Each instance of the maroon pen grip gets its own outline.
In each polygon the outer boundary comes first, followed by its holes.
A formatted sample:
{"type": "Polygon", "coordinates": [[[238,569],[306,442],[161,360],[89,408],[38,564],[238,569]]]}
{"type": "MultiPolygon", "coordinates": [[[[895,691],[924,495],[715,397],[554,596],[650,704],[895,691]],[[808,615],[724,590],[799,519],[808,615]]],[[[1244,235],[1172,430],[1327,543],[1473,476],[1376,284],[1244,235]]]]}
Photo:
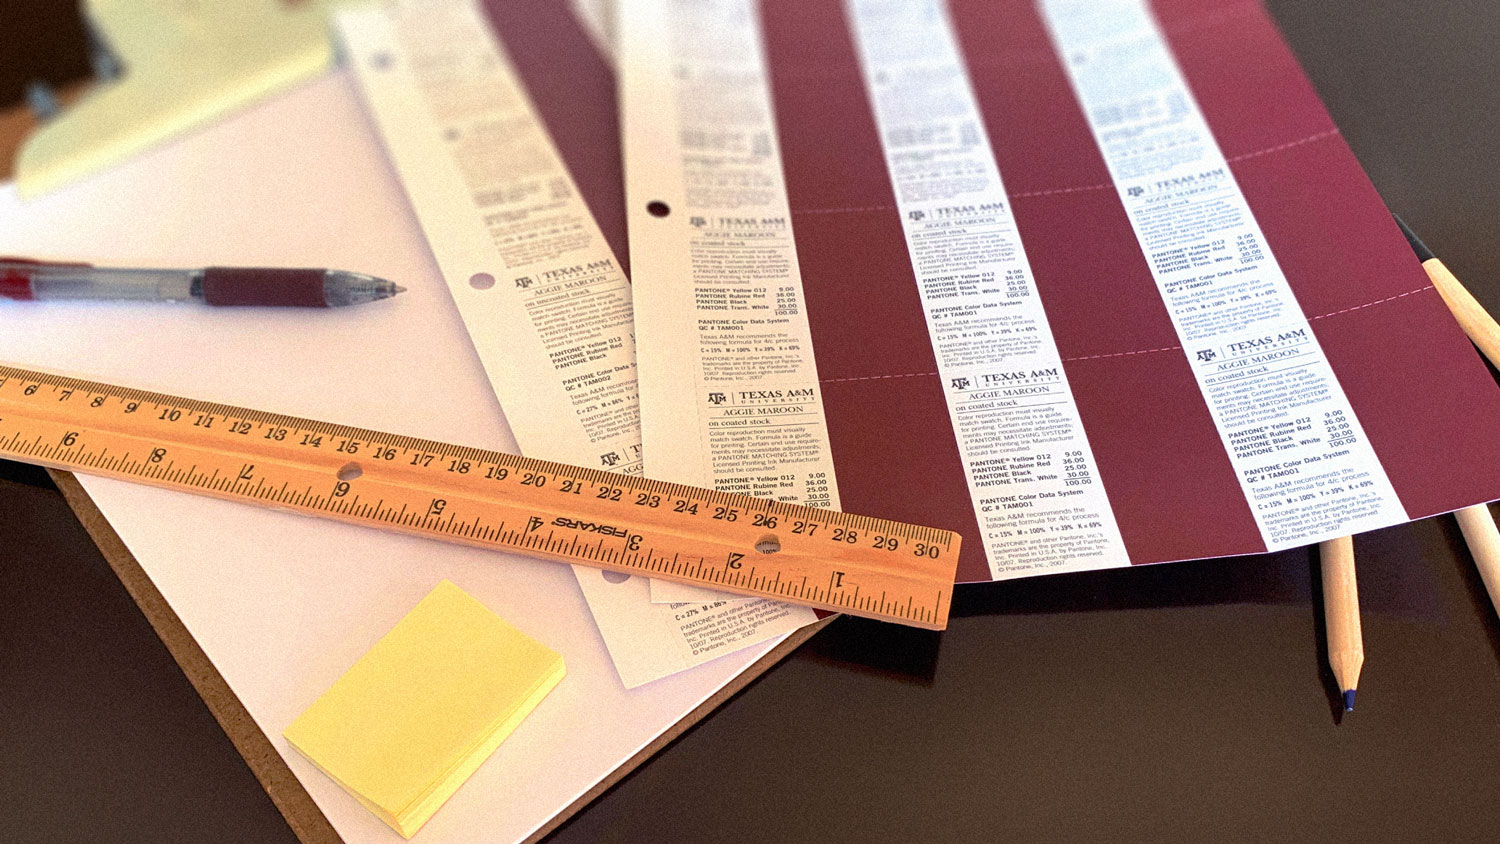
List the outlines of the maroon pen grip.
{"type": "Polygon", "coordinates": [[[318,269],[286,269],[210,267],[205,270],[202,279],[202,295],[205,303],[217,306],[259,306],[328,307],[324,292],[325,271],[318,269]]]}

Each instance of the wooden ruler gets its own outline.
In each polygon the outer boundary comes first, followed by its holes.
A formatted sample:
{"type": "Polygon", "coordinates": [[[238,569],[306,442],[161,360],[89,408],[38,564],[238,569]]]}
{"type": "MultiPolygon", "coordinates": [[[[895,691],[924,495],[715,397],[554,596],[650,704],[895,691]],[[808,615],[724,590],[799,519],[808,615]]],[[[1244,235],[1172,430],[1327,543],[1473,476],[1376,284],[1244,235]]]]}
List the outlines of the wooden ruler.
{"type": "Polygon", "coordinates": [[[953,532],[609,473],[495,452],[273,414],[0,365],[0,457],[287,510],[410,534],[655,577],[932,629],[945,628],[961,539],[953,532]]]}

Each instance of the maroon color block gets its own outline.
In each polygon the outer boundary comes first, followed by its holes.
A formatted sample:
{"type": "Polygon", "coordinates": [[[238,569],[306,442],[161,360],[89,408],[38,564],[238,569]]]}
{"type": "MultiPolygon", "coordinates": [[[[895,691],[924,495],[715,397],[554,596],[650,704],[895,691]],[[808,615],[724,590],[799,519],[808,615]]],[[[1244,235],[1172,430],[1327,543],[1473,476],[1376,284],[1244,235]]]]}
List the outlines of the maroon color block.
{"type": "MultiPolygon", "coordinates": [[[[1500,497],[1500,440],[1472,422],[1500,414],[1500,392],[1440,301],[1280,35],[1259,5],[1238,0],[1159,0],[1154,8],[1186,78],[1296,295],[1408,513],[1417,518],[1500,497]]],[[[1084,116],[1032,0],[953,0],[952,17],[1025,246],[1100,472],[1133,563],[1259,552],[1265,547],[1084,116]]],[[[842,500],[848,510],[956,529],[966,536],[958,579],[987,580],[988,575],[873,117],[840,0],[764,0],[762,18],[787,184],[842,500]]]]}
{"type": "Polygon", "coordinates": [[[202,283],[203,300],[208,304],[218,306],[263,306],[328,307],[324,292],[325,270],[312,269],[235,268],[211,267],[204,271],[202,283]]]}

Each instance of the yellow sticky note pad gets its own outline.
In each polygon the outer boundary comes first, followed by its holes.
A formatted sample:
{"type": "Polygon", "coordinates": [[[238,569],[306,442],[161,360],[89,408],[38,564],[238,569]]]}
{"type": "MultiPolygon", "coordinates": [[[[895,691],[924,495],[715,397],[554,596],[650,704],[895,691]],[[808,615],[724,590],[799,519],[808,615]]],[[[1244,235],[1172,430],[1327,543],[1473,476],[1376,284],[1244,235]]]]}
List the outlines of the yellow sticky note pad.
{"type": "Polygon", "coordinates": [[[405,837],[411,837],[559,682],[566,671],[561,656],[512,627],[455,585],[445,579],[286,729],[284,736],[301,753],[405,837]]]}

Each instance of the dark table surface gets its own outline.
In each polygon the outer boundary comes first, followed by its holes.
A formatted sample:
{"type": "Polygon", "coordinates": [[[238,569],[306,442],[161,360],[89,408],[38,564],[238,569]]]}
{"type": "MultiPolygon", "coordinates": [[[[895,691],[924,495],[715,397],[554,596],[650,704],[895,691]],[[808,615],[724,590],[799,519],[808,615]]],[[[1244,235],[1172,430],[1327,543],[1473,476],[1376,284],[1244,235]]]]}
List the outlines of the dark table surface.
{"type": "MultiPolygon", "coordinates": [[[[1316,564],[1310,551],[1023,581],[961,590],[950,630],[938,635],[842,618],[555,833],[551,842],[980,841],[1382,842],[1500,841],[1500,627],[1452,521],[1443,518],[1358,538],[1367,656],[1358,711],[1341,718],[1323,653],[1316,564]]],[[[0,464],[0,788],[8,804],[2,839],[23,842],[295,842],[295,838],[43,473],[15,464],[0,464]]],[[[1500,312],[1500,177],[1500,5],[1490,1],[1275,0],[1273,12],[1380,191],[1491,310],[1500,312]]]]}

